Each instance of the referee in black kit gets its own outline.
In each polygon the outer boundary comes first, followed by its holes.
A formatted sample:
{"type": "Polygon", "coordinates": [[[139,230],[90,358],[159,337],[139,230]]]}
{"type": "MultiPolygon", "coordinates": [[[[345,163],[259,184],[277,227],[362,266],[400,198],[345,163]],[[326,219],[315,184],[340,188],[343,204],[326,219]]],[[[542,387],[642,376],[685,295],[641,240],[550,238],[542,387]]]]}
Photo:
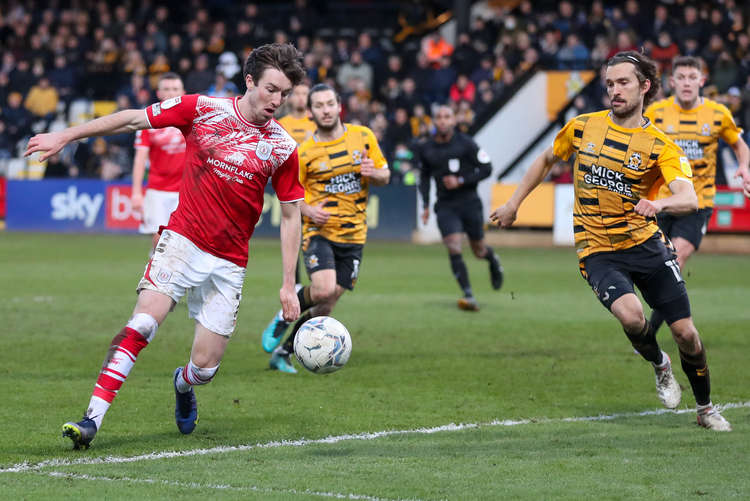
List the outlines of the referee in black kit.
{"type": "Polygon", "coordinates": [[[429,216],[430,179],[435,178],[437,189],[437,201],[434,208],[442,237],[449,254],[451,269],[464,295],[458,302],[459,309],[470,311],[479,311],[479,306],[472,291],[466,266],[462,257],[462,233],[467,233],[474,256],[488,261],[492,287],[497,290],[502,286],[503,272],[498,255],[484,242],[484,211],[476,189],[478,182],[488,177],[492,169],[489,155],[479,147],[471,137],[456,130],[456,117],[452,108],[442,104],[434,112],[436,134],[416,148],[417,158],[421,171],[419,187],[423,202],[422,222],[426,223],[429,216]]]}

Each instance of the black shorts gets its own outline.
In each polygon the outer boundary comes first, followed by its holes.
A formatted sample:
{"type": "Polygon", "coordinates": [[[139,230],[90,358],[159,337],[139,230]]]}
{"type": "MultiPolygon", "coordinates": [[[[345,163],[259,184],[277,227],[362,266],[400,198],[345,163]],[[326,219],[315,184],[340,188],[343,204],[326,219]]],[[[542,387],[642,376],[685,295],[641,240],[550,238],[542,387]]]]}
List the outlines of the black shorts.
{"type": "Polygon", "coordinates": [[[677,236],[689,241],[697,251],[706,232],[707,227],[713,211],[709,206],[684,216],[675,216],[664,213],[657,215],[657,221],[659,226],[666,236],[673,240],[677,236]]]}
{"type": "Polygon", "coordinates": [[[615,300],[627,293],[634,293],[633,283],[637,286],[650,307],[660,311],[668,325],[679,319],[690,317],[690,305],[685,285],[673,249],[665,244],[658,233],[644,243],[625,250],[599,253],[588,256],[581,261],[581,273],[588,282],[602,304],[609,310],[615,300]]]}
{"type": "Polygon", "coordinates": [[[484,217],[481,199],[474,198],[462,203],[453,202],[449,204],[438,201],[435,206],[435,210],[438,226],[443,237],[456,233],[467,233],[470,240],[478,241],[483,239],[484,235],[484,217]]]}
{"type": "Polygon", "coordinates": [[[304,260],[308,275],[320,270],[335,269],[337,284],[348,290],[353,290],[356,283],[362,258],[363,244],[344,244],[331,241],[319,235],[316,235],[304,240],[303,245],[304,260]]]}

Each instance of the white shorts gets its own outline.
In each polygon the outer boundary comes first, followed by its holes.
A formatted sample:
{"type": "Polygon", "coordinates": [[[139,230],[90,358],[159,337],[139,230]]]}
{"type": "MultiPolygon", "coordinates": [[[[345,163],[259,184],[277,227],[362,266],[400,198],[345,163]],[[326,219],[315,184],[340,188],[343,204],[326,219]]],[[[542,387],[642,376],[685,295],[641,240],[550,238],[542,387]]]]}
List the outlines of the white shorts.
{"type": "Polygon", "coordinates": [[[143,206],[142,222],[139,227],[139,232],[145,234],[153,234],[157,233],[160,226],[166,226],[169,220],[171,213],[177,208],[179,200],[179,193],[176,192],[147,189],[144,197],[143,206]]]}
{"type": "Polygon", "coordinates": [[[235,328],[245,273],[245,269],[229,261],[212,255],[200,249],[184,236],[169,230],[164,230],[153,255],[146,267],[143,277],[138,286],[138,291],[144,289],[156,291],[169,296],[177,303],[188,292],[187,301],[189,316],[211,331],[227,337],[231,336],[235,328]]]}

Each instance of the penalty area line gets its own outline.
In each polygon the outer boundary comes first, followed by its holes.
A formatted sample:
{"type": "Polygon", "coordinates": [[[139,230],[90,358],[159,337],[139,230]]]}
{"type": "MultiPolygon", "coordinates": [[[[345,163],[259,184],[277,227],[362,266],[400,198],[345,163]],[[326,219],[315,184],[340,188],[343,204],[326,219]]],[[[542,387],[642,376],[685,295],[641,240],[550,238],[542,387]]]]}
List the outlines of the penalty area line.
{"type": "MultiPolygon", "coordinates": [[[[545,424],[607,421],[667,414],[678,414],[695,413],[694,407],[674,410],[664,409],[574,417],[552,418],[534,418],[515,420],[495,420],[484,423],[455,423],[434,427],[405,430],[393,430],[340,435],[314,439],[285,440],[234,446],[226,446],[178,451],[169,451],[155,452],[134,456],[106,456],[90,458],[86,457],[71,460],[67,459],[54,459],[42,461],[38,463],[22,463],[7,467],[0,467],[0,473],[20,473],[38,471],[44,469],[80,465],[115,464],[130,463],[143,461],[216,454],[263,449],[273,449],[283,447],[301,447],[318,444],[331,444],[347,441],[366,441],[384,437],[414,434],[427,434],[502,426],[516,426],[534,424],[545,424]]],[[[750,407],[750,401],[724,404],[715,406],[721,410],[750,407]]]]}
{"type": "Polygon", "coordinates": [[[340,493],[316,491],[307,489],[303,490],[299,489],[269,488],[254,486],[235,486],[227,484],[204,484],[197,482],[182,482],[169,480],[146,478],[138,478],[123,476],[113,477],[101,476],[55,471],[37,471],[30,472],[37,475],[54,478],[104,482],[123,482],[166,486],[194,490],[203,489],[212,490],[242,492],[251,492],[267,494],[284,494],[312,496],[327,498],[372,501],[420,501],[411,497],[407,500],[386,498],[350,493],[340,493]]]}

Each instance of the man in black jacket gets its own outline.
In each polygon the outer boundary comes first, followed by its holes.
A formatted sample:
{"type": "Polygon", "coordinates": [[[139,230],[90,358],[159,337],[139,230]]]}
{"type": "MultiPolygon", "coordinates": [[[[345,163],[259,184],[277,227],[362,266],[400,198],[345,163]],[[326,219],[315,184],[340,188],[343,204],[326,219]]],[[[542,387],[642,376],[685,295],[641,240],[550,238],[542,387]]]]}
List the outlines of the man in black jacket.
{"type": "Polygon", "coordinates": [[[467,270],[461,252],[462,233],[467,233],[472,250],[477,258],[486,259],[489,263],[491,283],[494,289],[500,289],[503,279],[503,272],[498,256],[484,241],[484,211],[476,189],[479,181],[488,177],[492,170],[489,155],[478,146],[472,138],[456,130],[456,117],[450,106],[439,106],[434,115],[436,134],[417,148],[417,156],[421,171],[420,187],[423,203],[422,221],[426,223],[429,216],[430,179],[434,177],[437,188],[437,201],[434,208],[439,228],[450,257],[451,269],[465,296],[458,300],[458,308],[469,311],[479,311],[479,306],[472,292],[467,270]]]}

